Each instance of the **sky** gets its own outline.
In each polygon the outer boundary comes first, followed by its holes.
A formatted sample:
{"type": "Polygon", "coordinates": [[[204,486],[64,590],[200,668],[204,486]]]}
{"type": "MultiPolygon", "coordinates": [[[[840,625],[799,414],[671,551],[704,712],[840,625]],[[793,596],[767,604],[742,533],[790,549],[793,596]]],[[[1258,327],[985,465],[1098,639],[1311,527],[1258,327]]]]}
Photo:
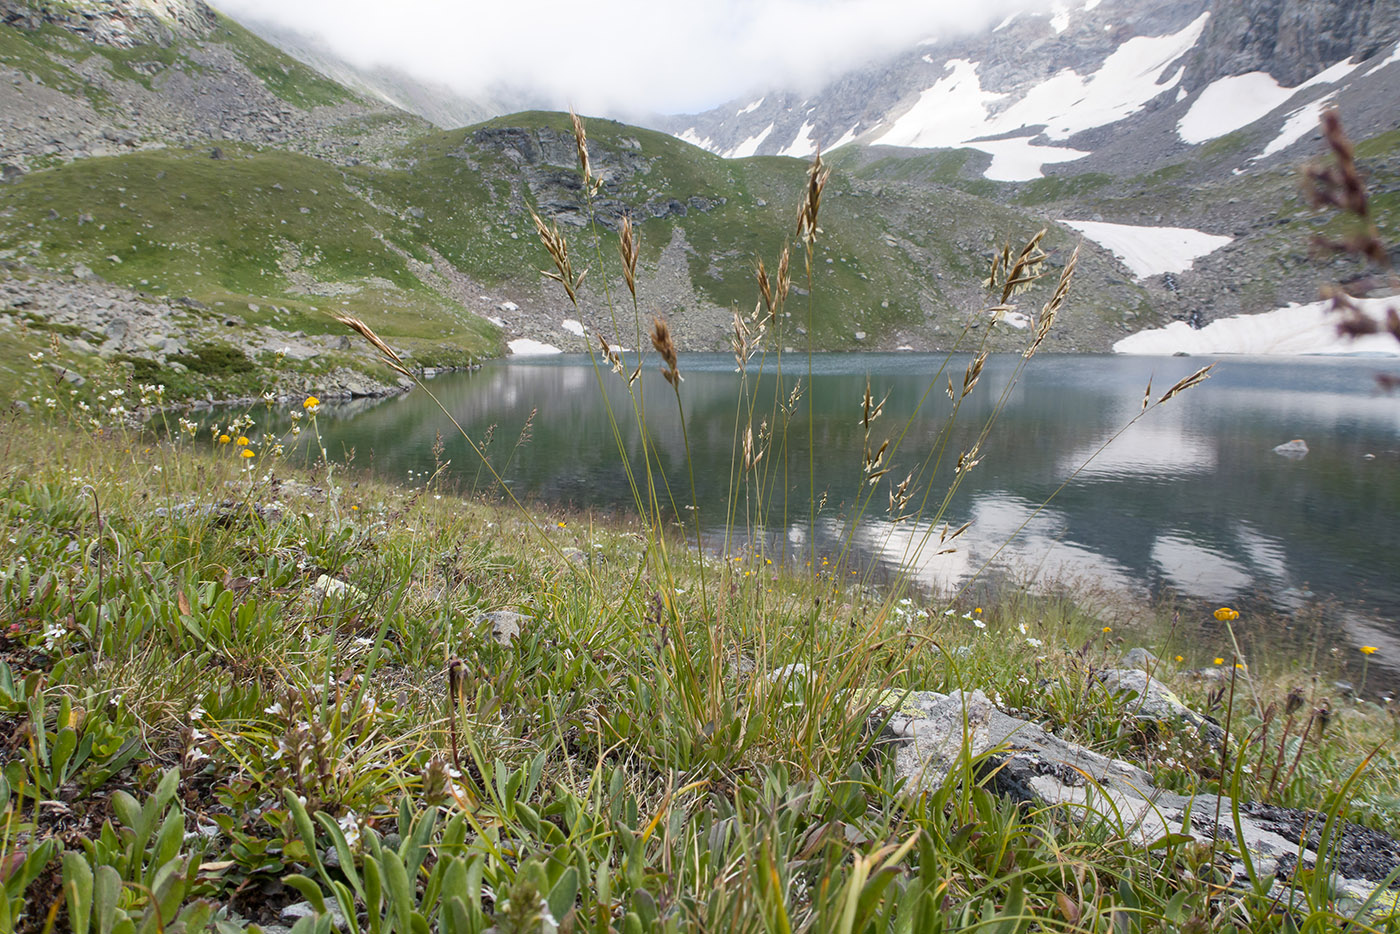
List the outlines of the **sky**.
{"type": "Polygon", "coordinates": [[[444,83],[470,98],[497,84],[526,89],[561,107],[571,105],[583,113],[614,115],[697,112],[756,91],[776,88],[809,92],[851,68],[919,42],[995,25],[1015,10],[1048,9],[1050,0],[618,0],[216,0],[214,5],[239,20],[258,19],[320,38],[342,57],[359,66],[393,65],[420,79],[444,83]]]}

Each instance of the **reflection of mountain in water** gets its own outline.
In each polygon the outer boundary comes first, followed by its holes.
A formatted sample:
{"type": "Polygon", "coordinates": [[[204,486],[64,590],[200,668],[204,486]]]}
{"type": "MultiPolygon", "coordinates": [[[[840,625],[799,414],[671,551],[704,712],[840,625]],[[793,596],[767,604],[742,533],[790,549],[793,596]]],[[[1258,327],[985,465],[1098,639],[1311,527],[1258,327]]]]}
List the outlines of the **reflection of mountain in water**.
{"type": "MultiPolygon", "coordinates": [[[[1400,586],[1391,573],[1400,535],[1400,404],[1371,394],[1373,371],[1397,364],[1370,360],[1226,360],[1209,381],[1117,434],[1138,412],[1150,376],[1156,395],[1203,362],[1168,358],[1036,357],[983,445],[983,461],[968,477],[941,520],[974,525],[942,556],[927,522],[890,523],[887,488],[862,486],[860,405],[868,372],[875,396],[889,395],[873,441],[907,432],[888,462],[896,483],[912,470],[937,503],[959,452],[973,445],[1018,360],[994,356],[950,429],[941,459],[927,457],[938,446],[951,408],[940,377],[926,395],[940,358],[908,355],[817,356],[811,386],[782,446],[775,440],[757,473],[747,479],[733,476],[737,377],[729,357],[693,355],[682,360],[684,401],[700,518],[710,537],[725,526],[727,504],[735,503],[737,526],[762,525],[778,545],[837,549],[851,515],[863,516],[852,540],[865,559],[906,568],[924,586],[945,589],[992,562],[1043,579],[1090,579],[1130,593],[1165,587],[1189,596],[1223,602],[1257,592],[1285,610],[1300,606],[1304,590],[1348,604],[1365,603],[1387,631],[1400,630],[1400,586]],[[1294,437],[1305,437],[1313,453],[1299,462],[1277,457],[1271,448],[1294,437]],[[828,503],[815,529],[806,528],[810,488],[828,503]],[[808,403],[816,462],[814,484],[807,479],[808,403]],[[754,513],[760,492],[768,514],[754,513]]],[[[494,365],[434,380],[429,386],[477,442],[495,425],[489,453],[520,497],[581,507],[629,509],[632,499],[603,397],[609,400],[623,445],[640,465],[640,432],[623,380],[573,358],[494,365]],[[517,447],[517,437],[535,408],[531,440],[517,447]]],[[[394,478],[433,466],[433,441],[441,431],[455,478],[467,484],[477,473],[475,456],[425,393],[370,402],[361,410],[327,405],[320,422],[329,450],[356,449],[357,459],[394,478]]],[[[641,384],[647,424],[677,508],[690,505],[690,487],[675,397],[650,364],[641,384]]],[[[807,371],[804,357],[778,387],[770,375],[759,386],[757,412],[769,411],[807,371]]],[[[959,385],[966,358],[949,364],[954,383],[959,385]]]]}

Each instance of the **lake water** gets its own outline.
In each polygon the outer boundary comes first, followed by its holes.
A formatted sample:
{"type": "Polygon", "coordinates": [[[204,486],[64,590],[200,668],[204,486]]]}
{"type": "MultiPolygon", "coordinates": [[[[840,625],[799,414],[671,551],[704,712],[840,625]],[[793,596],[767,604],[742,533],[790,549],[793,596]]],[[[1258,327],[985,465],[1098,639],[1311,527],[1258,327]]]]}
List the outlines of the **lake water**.
{"type": "MultiPolygon", "coordinates": [[[[811,384],[787,433],[787,457],[774,443],[761,463],[769,471],[761,484],[734,479],[737,374],[728,355],[685,355],[681,390],[697,487],[693,504],[675,398],[650,361],[642,381],[648,425],[680,515],[696,507],[709,546],[722,546],[724,528],[753,529],[771,551],[834,556],[849,539],[856,564],[892,571],[901,567],[930,592],[960,586],[988,565],[1023,579],[1091,581],[1133,595],[1171,591],[1193,601],[1308,613],[1339,651],[1378,646],[1369,664],[1394,676],[1400,655],[1400,397],[1376,392],[1376,373],[1400,374],[1400,361],[1370,358],[1221,359],[1207,382],[1155,409],[1099,450],[1139,413],[1149,377],[1154,397],[1211,358],[1038,355],[1008,390],[1019,356],[993,356],[950,430],[945,427],[951,406],[940,378],[914,415],[944,357],[918,354],[833,354],[814,357],[811,384]],[[927,488],[939,502],[959,452],[970,448],[1005,392],[1005,406],[981,447],[981,457],[936,523],[889,519],[889,485],[914,471],[915,504],[927,488]],[[888,398],[871,432],[873,447],[904,432],[883,480],[863,508],[861,405],[868,376],[875,399],[888,398]],[[951,553],[939,555],[937,530],[972,522],[951,553]],[[1310,452],[1300,460],[1279,456],[1272,448],[1291,439],[1305,439],[1310,452]],[[946,453],[937,472],[919,467],[946,436],[946,453]],[[813,482],[808,477],[808,404],[815,434],[813,482]],[[811,489],[824,504],[813,523],[809,507],[811,489]],[[770,510],[758,517],[754,503],[761,489],[770,510]]],[[[634,508],[604,397],[612,408],[625,447],[639,466],[640,434],[621,377],[595,373],[586,357],[560,356],[494,362],[476,372],[446,375],[427,384],[475,440],[495,426],[489,452],[517,496],[528,501],[613,512],[634,508]],[[530,441],[514,444],[533,409],[530,441]]],[[[353,447],[356,465],[413,483],[434,469],[434,444],[440,432],[451,479],[466,488],[478,477],[476,458],[425,393],[324,407],[319,423],[333,458],[353,447]]],[[[806,358],[789,357],[783,398],[797,375],[807,385],[806,358]]],[[[771,412],[775,379],[762,382],[760,413],[771,412]]],[[[969,358],[956,356],[946,369],[958,386],[969,358]]]]}

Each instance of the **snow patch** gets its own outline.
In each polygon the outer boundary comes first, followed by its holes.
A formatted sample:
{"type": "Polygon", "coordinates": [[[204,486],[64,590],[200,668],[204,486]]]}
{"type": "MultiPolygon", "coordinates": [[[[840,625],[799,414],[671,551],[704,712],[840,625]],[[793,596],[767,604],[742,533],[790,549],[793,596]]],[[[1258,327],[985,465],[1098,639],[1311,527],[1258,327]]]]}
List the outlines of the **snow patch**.
{"type": "Polygon", "coordinates": [[[1184,72],[1180,67],[1168,75],[1169,67],[1194,47],[1205,27],[1210,14],[1203,14],[1179,32],[1159,37],[1135,36],[1116,49],[1092,75],[1082,76],[1069,69],[1065,69],[1036,87],[997,118],[998,133],[1020,126],[1045,125],[1045,133],[1052,139],[1063,140],[1081,131],[1117,122],[1141,110],[1150,101],[1179,84],[1184,72]]]}
{"type": "Polygon", "coordinates": [[[498,327],[505,327],[505,321],[499,317],[493,316],[487,316],[486,320],[498,327]]]}
{"type": "Polygon", "coordinates": [[[992,161],[983,176],[991,180],[1014,182],[1031,180],[1043,177],[1042,165],[1069,162],[1086,157],[1091,153],[1066,147],[1041,146],[1033,144],[1029,138],[1012,138],[1001,140],[968,142],[967,146],[992,155],[992,161]]]}
{"type": "Polygon", "coordinates": [[[1091,11],[1101,4],[1102,0],[1085,0],[1081,9],[1085,12],[1091,11]]]}
{"type": "Polygon", "coordinates": [[[754,136],[747,139],[726,154],[729,158],[746,158],[755,155],[758,148],[773,130],[776,123],[770,123],[766,128],[754,136]]]}
{"type": "Polygon", "coordinates": [[[1283,87],[1267,72],[1254,72],[1218,79],[1203,90],[1178,124],[1178,135],[1185,143],[1197,144],[1226,135],[1259,120],[1283,104],[1301,90],[1320,85],[1337,83],[1356,69],[1361,64],[1343,60],[1294,88],[1283,87]]]}
{"type": "Polygon", "coordinates": [[[1018,17],[1019,13],[1013,13],[1006,17],[999,25],[994,28],[993,32],[998,32],[1010,26],[1014,20],[1018,17]]]}
{"type": "Polygon", "coordinates": [[[789,146],[779,152],[779,155],[800,158],[809,157],[816,149],[816,144],[811,135],[815,125],[809,122],[804,122],[793,141],[789,146]]]}
{"type": "Polygon", "coordinates": [[[704,149],[710,149],[713,141],[707,137],[703,138],[698,135],[694,126],[675,134],[678,139],[704,149]]]}
{"type": "Polygon", "coordinates": [[[534,356],[560,354],[564,352],[559,348],[549,344],[527,338],[519,338],[508,342],[508,348],[511,355],[516,356],[534,356]]]}
{"type": "Polygon", "coordinates": [[[1400,62],[1400,43],[1397,44],[1395,48],[1388,57],[1367,71],[1364,76],[1369,76],[1395,62],[1400,62]]]}
{"type": "Polygon", "coordinates": [[[1190,228],[1137,226],[1102,222],[1066,220],[1059,222],[1078,231],[1115,254],[1139,279],[1167,272],[1179,272],[1188,269],[1194,260],[1230,243],[1233,239],[1228,236],[1214,235],[1190,228]]]}
{"type": "Polygon", "coordinates": [[[1055,33],[1060,34],[1064,33],[1068,28],[1070,23],[1070,19],[1068,11],[1062,8],[1056,8],[1053,13],[1050,20],[1050,24],[1055,33]]]}
{"type": "MultiPolygon", "coordinates": [[[[1207,355],[1214,354],[1295,355],[1306,354],[1372,354],[1400,356],[1400,343],[1388,334],[1369,335],[1354,339],[1337,334],[1339,317],[1330,311],[1330,302],[1321,301],[1302,305],[1296,304],[1261,314],[1235,316],[1218,320],[1196,331],[1183,322],[1173,322],[1164,328],[1142,331],[1118,341],[1112,348],[1117,353],[1159,355],[1182,353],[1207,355]]],[[[1393,299],[1356,299],[1364,313],[1377,318],[1398,301],[1393,299]]]]}
{"type": "Polygon", "coordinates": [[[1335,91],[1292,112],[1285,121],[1279,133],[1253,161],[1260,160],[1281,151],[1298,142],[1313,132],[1318,131],[1322,112],[1328,107],[1335,96],[1335,91]]]}
{"type": "Polygon", "coordinates": [[[834,143],[828,147],[828,151],[834,150],[855,140],[859,126],[859,122],[849,129],[834,143]]]}
{"type": "Polygon", "coordinates": [[[563,319],[560,325],[561,329],[579,337],[585,337],[585,331],[581,322],[575,319],[563,319]]]}
{"type": "Polygon", "coordinates": [[[1063,140],[1084,130],[1116,122],[1142,109],[1147,103],[1180,83],[1183,72],[1179,67],[1168,74],[1168,69],[1197,43],[1210,14],[1203,14],[1181,31],[1160,37],[1134,37],[1109,55],[1097,71],[1084,77],[1069,68],[1061,71],[1006,107],[1007,95],[982,89],[976,63],[962,58],[945,63],[946,74],[918,96],[903,114],[868,136],[867,142],[918,148],[976,148],[995,157],[985,177],[1015,182],[1040,177],[1042,164],[1075,160],[1089,154],[1070,149],[1034,145],[1030,140],[1042,130],[1051,140],[1063,140]],[[987,142],[985,138],[1005,135],[1019,130],[1033,131],[1024,137],[987,142]]]}
{"type": "Polygon", "coordinates": [[[762,97],[735,112],[737,117],[754,111],[760,107],[765,101],[767,97],[762,97]]]}

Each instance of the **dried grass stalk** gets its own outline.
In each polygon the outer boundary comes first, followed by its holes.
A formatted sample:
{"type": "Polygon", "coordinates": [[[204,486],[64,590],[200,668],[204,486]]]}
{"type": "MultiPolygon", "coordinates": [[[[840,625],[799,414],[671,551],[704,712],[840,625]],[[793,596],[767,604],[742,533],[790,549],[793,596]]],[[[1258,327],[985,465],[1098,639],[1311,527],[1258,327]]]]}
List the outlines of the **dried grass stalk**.
{"type": "Polygon", "coordinates": [[[576,145],[579,167],[584,179],[585,187],[591,191],[596,191],[601,182],[595,180],[592,174],[587,145],[587,137],[583,122],[570,107],[570,114],[576,145]]]}
{"type": "Polygon", "coordinates": [[[365,338],[381,355],[385,362],[393,369],[403,375],[412,378],[412,374],[400,356],[386,343],[365,323],[359,319],[351,316],[342,316],[336,315],[333,319],[355,331],[365,338]]]}
{"type": "Polygon", "coordinates": [[[619,251],[623,267],[624,278],[634,300],[636,299],[636,274],[639,252],[639,245],[631,219],[629,214],[623,213],[619,236],[619,251]]]}
{"type": "Polygon", "coordinates": [[[1043,264],[1047,256],[1039,247],[1048,229],[1042,229],[1032,237],[1014,258],[1009,244],[1004,246],[993,258],[989,275],[983,282],[984,287],[992,290],[1001,289],[1001,295],[996,307],[1003,310],[1010,307],[1010,298],[1027,290],[1044,275],[1043,264]]]}
{"type": "Polygon", "coordinates": [[[965,372],[964,381],[961,398],[965,398],[977,383],[988,358],[988,351],[983,350],[969,364],[965,372]]]}
{"type": "Polygon", "coordinates": [[[1036,335],[1024,356],[1030,358],[1048,335],[1068,294],[1071,283],[1077,268],[1080,246],[1076,247],[1062,270],[1054,293],[1044,306],[1037,322],[1036,335]]]}
{"type": "Polygon", "coordinates": [[[667,323],[659,317],[653,317],[651,337],[651,341],[654,348],[661,356],[665,366],[662,371],[665,378],[676,389],[682,380],[678,368],[677,350],[667,323]]]}
{"type": "Polygon", "coordinates": [[[808,170],[808,181],[805,195],[799,209],[796,231],[796,238],[810,249],[818,232],[818,216],[822,194],[832,171],[822,160],[819,148],[808,170]]]}
{"type": "Polygon", "coordinates": [[[564,288],[573,305],[578,305],[577,292],[587,271],[576,274],[573,272],[567,242],[556,224],[548,225],[532,209],[531,214],[539,238],[556,265],[556,271],[541,270],[542,275],[559,282],[564,288]]]}
{"type": "Polygon", "coordinates": [[[790,248],[785,243],[780,257],[777,275],[777,301],[780,306],[784,303],[789,293],[791,285],[790,270],[790,248]]]}
{"type": "Polygon", "coordinates": [[[1157,400],[1157,404],[1162,404],[1179,394],[1199,384],[1209,378],[1209,371],[1216,365],[1212,363],[1181,379],[1157,400]]]}
{"type": "Polygon", "coordinates": [[[774,295],[763,258],[758,258],[755,273],[762,302],[767,311],[770,318],[776,313],[774,295]]]}

